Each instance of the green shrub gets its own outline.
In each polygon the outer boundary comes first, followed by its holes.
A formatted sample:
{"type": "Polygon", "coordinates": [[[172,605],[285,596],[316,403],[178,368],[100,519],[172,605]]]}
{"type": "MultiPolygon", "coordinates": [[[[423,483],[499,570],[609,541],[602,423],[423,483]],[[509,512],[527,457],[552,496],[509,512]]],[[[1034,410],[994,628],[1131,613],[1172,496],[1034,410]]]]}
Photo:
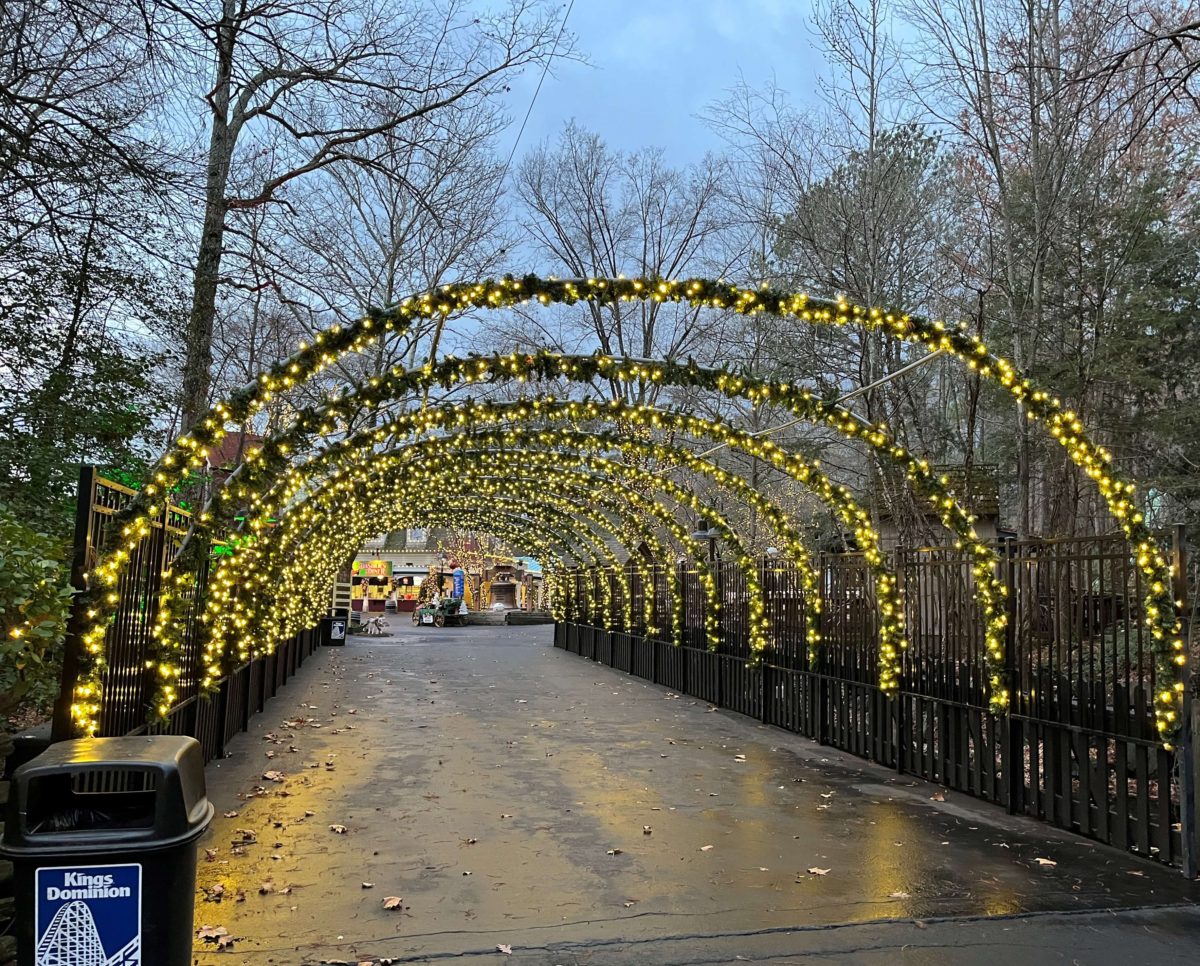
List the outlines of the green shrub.
{"type": "Polygon", "coordinates": [[[63,560],[66,548],[57,540],[34,530],[19,521],[6,506],[0,504],[0,715],[7,716],[18,710],[45,710],[58,691],[64,637],[72,592],[63,560]]]}

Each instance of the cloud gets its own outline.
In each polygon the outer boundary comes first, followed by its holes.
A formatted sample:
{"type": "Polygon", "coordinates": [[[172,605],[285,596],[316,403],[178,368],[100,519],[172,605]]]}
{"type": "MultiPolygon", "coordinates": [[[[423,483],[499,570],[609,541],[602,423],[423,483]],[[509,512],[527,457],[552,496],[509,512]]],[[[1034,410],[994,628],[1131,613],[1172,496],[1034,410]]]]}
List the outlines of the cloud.
{"type": "MultiPolygon", "coordinates": [[[[695,18],[687,12],[695,6],[681,0],[653,3],[655,9],[643,11],[621,22],[610,35],[604,50],[612,60],[644,64],[649,60],[661,60],[666,52],[675,56],[696,44],[697,36],[695,18]]],[[[585,45],[593,38],[583,38],[585,45]]]]}
{"type": "Polygon", "coordinates": [[[706,24],[724,38],[735,43],[759,45],[765,42],[772,45],[778,42],[782,33],[793,32],[800,35],[803,18],[809,13],[812,4],[797,0],[704,0],[701,17],[706,24]]]}

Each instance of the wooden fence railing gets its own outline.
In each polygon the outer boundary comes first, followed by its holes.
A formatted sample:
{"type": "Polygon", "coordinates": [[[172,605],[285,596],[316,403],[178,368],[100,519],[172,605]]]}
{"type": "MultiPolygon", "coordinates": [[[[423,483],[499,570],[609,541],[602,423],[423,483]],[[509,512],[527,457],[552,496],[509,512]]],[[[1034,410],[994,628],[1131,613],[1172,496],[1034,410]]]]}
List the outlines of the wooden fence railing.
{"type": "MultiPolygon", "coordinates": [[[[894,551],[891,557],[904,593],[909,648],[904,654],[899,695],[888,697],[878,687],[877,634],[872,577],[859,554],[828,554],[820,558],[821,645],[814,657],[807,646],[802,585],[793,564],[765,557],[758,564],[772,643],[760,660],[749,654],[749,601],[742,569],[729,562],[715,562],[721,643],[715,652],[704,647],[705,603],[695,572],[686,566],[653,568],[649,576],[630,565],[623,576],[636,605],[630,627],[619,626],[621,582],[609,568],[568,571],[557,583],[564,620],[556,629],[556,646],[929,781],[1195,874],[1197,805],[1190,775],[1195,752],[1189,718],[1182,749],[1169,753],[1159,742],[1152,712],[1155,676],[1148,631],[1143,624],[1141,579],[1122,537],[1000,543],[1001,576],[1008,589],[1009,622],[1006,669],[1012,696],[1009,714],[993,714],[988,704],[982,623],[972,595],[970,562],[952,547],[894,551]],[[647,635],[642,601],[652,585],[656,635],[647,635]],[[682,605],[682,633],[673,641],[673,610],[682,605]]],[[[1178,572],[1185,572],[1181,545],[1174,547],[1178,572]]]]}

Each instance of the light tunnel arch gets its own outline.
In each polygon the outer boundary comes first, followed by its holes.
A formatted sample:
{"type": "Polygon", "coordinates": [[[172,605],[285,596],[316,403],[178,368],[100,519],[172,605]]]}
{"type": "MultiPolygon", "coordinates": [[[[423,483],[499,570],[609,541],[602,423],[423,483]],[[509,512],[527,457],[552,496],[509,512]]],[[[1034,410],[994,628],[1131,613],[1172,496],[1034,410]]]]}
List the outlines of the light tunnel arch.
{"type": "MultiPolygon", "coordinates": [[[[897,578],[878,547],[877,536],[867,514],[847,488],[834,484],[817,466],[771,442],[714,421],[648,406],[632,406],[617,401],[569,400],[541,397],[502,403],[464,402],[455,407],[435,407],[398,416],[386,425],[365,430],[334,445],[309,461],[312,465],[328,463],[341,469],[344,459],[354,459],[353,454],[367,452],[370,444],[383,445],[390,439],[434,430],[479,432],[506,422],[521,423],[542,419],[576,424],[615,418],[729,445],[733,449],[749,452],[808,489],[853,530],[875,579],[881,619],[879,628],[880,684],[888,692],[898,684],[900,655],[906,646],[903,629],[903,603],[899,595],[897,578]]],[[[520,437],[527,446],[530,439],[542,447],[559,440],[568,446],[589,445],[588,435],[615,449],[626,448],[645,451],[643,442],[609,434],[570,434],[553,427],[520,437]]],[[[737,474],[700,460],[693,452],[677,445],[658,443],[651,448],[711,474],[718,482],[732,480],[737,474]]],[[[787,547],[806,570],[806,588],[814,592],[817,582],[801,540],[793,530],[787,547]]],[[[234,499],[253,494],[253,486],[243,481],[233,493],[234,499]]],[[[818,593],[810,592],[807,599],[817,608],[818,593]]],[[[809,625],[814,629],[820,620],[814,610],[809,625]]],[[[264,513],[277,512],[277,504],[267,503],[264,513]]],[[[761,610],[752,617],[752,625],[763,621],[761,610]]],[[[298,475],[292,481],[297,488],[304,480],[298,475]]]]}
{"type": "MultiPolygon", "coordinates": [[[[565,523],[570,531],[590,534],[590,530],[581,530],[580,522],[604,531],[601,536],[617,544],[624,543],[619,522],[615,522],[604,514],[619,517],[624,507],[610,495],[593,495],[580,487],[577,495],[591,499],[601,499],[604,513],[597,512],[587,501],[573,501],[568,495],[573,491],[556,483],[553,492],[521,492],[511,485],[480,483],[480,474],[460,466],[453,469],[444,479],[430,478],[440,487],[439,492],[448,492],[460,497],[470,495],[486,505],[493,505],[500,498],[516,504],[518,498],[524,498],[524,505],[534,514],[548,510],[565,523]]],[[[644,523],[632,517],[631,522],[637,527],[639,540],[644,540],[662,552],[664,547],[652,530],[644,523]]],[[[604,558],[605,565],[611,567],[618,565],[619,561],[606,546],[593,547],[593,559],[604,558]]],[[[373,525],[377,526],[381,517],[374,515],[364,525],[360,533],[341,541],[343,547],[368,535],[373,525]]],[[[664,519],[662,524],[674,527],[674,537],[683,542],[690,543],[690,536],[672,519],[664,519]]],[[[375,486],[387,488],[394,484],[395,480],[381,476],[375,480],[375,486]]],[[[645,499],[645,512],[664,514],[666,509],[654,507],[645,499]]],[[[635,504],[643,499],[639,494],[629,493],[635,504]]],[[[627,626],[631,621],[631,615],[627,611],[623,617],[627,626]]],[[[327,494],[323,492],[314,497],[317,501],[326,499],[327,494]]],[[[612,613],[607,613],[605,623],[614,622],[612,613]]]]}
{"type": "MultiPolygon", "coordinates": [[[[423,481],[433,468],[449,474],[445,481],[430,477],[429,484],[488,496],[501,491],[515,498],[522,494],[534,504],[553,496],[532,487],[552,488],[570,494],[571,503],[555,502],[568,515],[588,515],[589,501],[599,501],[606,511],[639,525],[640,538],[654,545],[658,542],[652,531],[646,529],[637,514],[630,516],[626,504],[658,521],[698,563],[702,582],[714,616],[719,610],[719,604],[712,592],[713,585],[697,542],[689,535],[690,528],[680,524],[669,507],[623,483],[559,466],[551,477],[529,476],[530,471],[546,466],[549,454],[524,451],[474,450],[465,453],[457,442],[437,439],[414,444],[401,454],[381,455],[371,461],[372,476],[366,486],[387,488],[394,484],[393,475],[417,474],[423,481]],[[519,491],[513,481],[512,469],[517,465],[528,488],[519,491]],[[597,488],[616,486],[620,499],[597,488]],[[505,476],[489,476],[498,466],[506,471],[505,476]]],[[[711,525],[736,553],[736,559],[744,566],[751,560],[749,552],[724,516],[699,502],[695,496],[673,482],[657,480],[678,507],[691,510],[711,525]]],[[[652,475],[639,469],[580,454],[573,460],[596,470],[604,469],[639,480],[653,480],[652,475]]],[[[339,492],[357,492],[363,484],[342,478],[330,485],[335,500],[339,492]]],[[[626,544],[627,555],[637,563],[641,562],[634,546],[626,544]]],[[[716,644],[715,623],[707,628],[710,647],[716,644]]],[[[314,493],[309,501],[326,501],[326,489],[314,493]]],[[[610,533],[616,543],[624,542],[618,529],[610,533]]],[[[256,569],[257,565],[252,559],[243,568],[256,569]]],[[[285,549],[275,551],[285,557],[293,554],[285,549]]],[[[664,548],[659,544],[658,557],[664,558],[664,548]]],[[[756,587],[756,579],[751,575],[751,587],[756,587]]],[[[477,444],[488,440],[473,439],[477,444]]]]}
{"type": "MultiPolygon", "coordinates": [[[[248,482],[269,471],[270,464],[335,428],[338,418],[362,409],[378,409],[393,399],[404,399],[432,387],[507,380],[522,382],[563,377],[588,384],[595,378],[648,381],[657,385],[697,386],[757,403],[771,401],[791,410],[798,419],[831,427],[847,439],[857,439],[902,467],[915,489],[930,502],[942,521],[970,555],[974,594],[983,615],[990,701],[994,709],[1003,711],[1008,699],[1004,663],[1006,612],[1003,602],[1006,590],[998,575],[999,561],[994,549],[976,536],[972,516],[956,499],[944,480],[931,473],[927,462],[908,453],[880,427],[869,424],[843,408],[818,399],[808,391],[695,366],[595,356],[572,356],[540,351],[534,354],[479,356],[464,360],[449,358],[418,370],[394,369],[359,386],[349,395],[299,412],[290,430],[265,444],[265,460],[248,474],[248,482]]],[[[899,682],[900,653],[907,647],[894,576],[879,565],[878,537],[865,512],[855,531],[880,584],[881,636],[885,658],[881,670],[881,687],[890,692],[899,682]]],[[[703,434],[761,459],[763,452],[783,452],[774,444],[737,430],[726,423],[648,406],[626,404],[617,399],[599,405],[590,418],[599,420],[673,418],[676,431],[703,434]]],[[[488,417],[483,404],[468,400],[453,409],[457,425],[488,417]]],[[[398,426],[433,411],[424,409],[394,418],[398,426]]],[[[371,429],[351,437],[358,447],[371,440],[371,429]]],[[[374,442],[383,443],[390,427],[374,429],[374,442]]],[[[538,405],[537,401],[522,400],[515,404],[519,416],[521,405],[538,405]]]]}
{"type": "MultiPolygon", "coordinates": [[[[144,535],[164,493],[224,435],[226,423],[241,422],[255,413],[277,392],[312,377],[346,354],[360,351],[382,334],[407,331],[413,319],[443,316],[467,308],[501,308],[535,299],[541,303],[587,301],[606,302],[638,300],[678,301],[748,314],[764,312],[817,325],[857,322],[895,338],[946,352],[985,378],[1006,388],[1032,421],[1043,421],[1074,462],[1093,479],[1126,537],[1148,587],[1143,614],[1154,638],[1158,689],[1153,698],[1159,730],[1166,737],[1178,727],[1186,654],[1170,590],[1171,570],[1132,500],[1134,486],[1111,469],[1112,455],[1091,441],[1077,416],[965,330],[915,316],[765,289],[751,290],[708,280],[612,279],[545,280],[531,277],[445,286],[405,301],[385,311],[373,311],[353,325],[333,327],[248,386],[213,407],[207,419],[186,436],[159,463],[141,494],[133,501],[123,519],[122,542],[101,560],[92,575],[103,590],[94,597],[96,616],[84,635],[85,659],[90,663],[77,688],[74,716],[83,731],[94,730],[104,664],[103,639],[113,609],[109,591],[128,562],[128,544],[144,535]]],[[[744,377],[726,373],[735,383],[744,377]]]]}
{"type": "MultiPolygon", "coordinates": [[[[581,451],[635,453],[646,459],[662,455],[663,447],[644,440],[621,436],[610,432],[584,432],[559,429],[506,429],[502,437],[497,430],[482,428],[468,430],[464,427],[442,437],[424,440],[421,444],[427,451],[436,445],[458,447],[464,439],[472,443],[493,445],[499,453],[514,446],[547,465],[549,446],[566,446],[565,458],[582,461],[603,471],[633,477],[651,489],[662,489],[677,496],[695,510],[693,497],[662,473],[647,472],[633,465],[593,455],[587,456],[581,451]],[[533,456],[539,446],[547,454],[533,456]]],[[[671,447],[670,454],[683,467],[701,475],[761,513],[800,568],[812,605],[813,626],[819,613],[816,574],[807,548],[790,516],[736,474],[683,448],[671,447]]],[[[345,443],[345,455],[331,451],[320,452],[301,467],[307,473],[333,463],[340,472],[367,462],[376,467],[407,449],[368,450],[365,444],[376,431],[371,429],[345,443]]],[[[274,487],[265,494],[253,495],[260,515],[281,512],[281,505],[296,494],[279,495],[274,487]]],[[[860,525],[866,514],[842,488],[843,521],[852,526],[860,525]]],[[[810,466],[810,483],[818,490],[827,485],[823,474],[810,466]]],[[[390,437],[400,436],[400,424],[389,424],[390,437]]],[[[535,409],[550,404],[549,400],[533,401],[535,409]]],[[[519,412],[523,403],[510,403],[519,412]]]]}

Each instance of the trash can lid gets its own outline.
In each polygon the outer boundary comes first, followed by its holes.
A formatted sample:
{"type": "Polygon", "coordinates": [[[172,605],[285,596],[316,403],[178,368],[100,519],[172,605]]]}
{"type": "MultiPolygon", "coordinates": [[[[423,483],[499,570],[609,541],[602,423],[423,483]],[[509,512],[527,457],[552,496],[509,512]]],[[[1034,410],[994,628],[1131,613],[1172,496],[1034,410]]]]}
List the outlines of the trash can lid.
{"type": "Polygon", "coordinates": [[[12,778],[8,820],[4,829],[3,851],[11,854],[71,851],[97,851],[139,844],[155,849],[198,834],[211,820],[213,809],[206,795],[203,752],[195,738],[178,736],[143,736],[135,737],[78,739],[58,743],[16,770],[12,778]]]}

